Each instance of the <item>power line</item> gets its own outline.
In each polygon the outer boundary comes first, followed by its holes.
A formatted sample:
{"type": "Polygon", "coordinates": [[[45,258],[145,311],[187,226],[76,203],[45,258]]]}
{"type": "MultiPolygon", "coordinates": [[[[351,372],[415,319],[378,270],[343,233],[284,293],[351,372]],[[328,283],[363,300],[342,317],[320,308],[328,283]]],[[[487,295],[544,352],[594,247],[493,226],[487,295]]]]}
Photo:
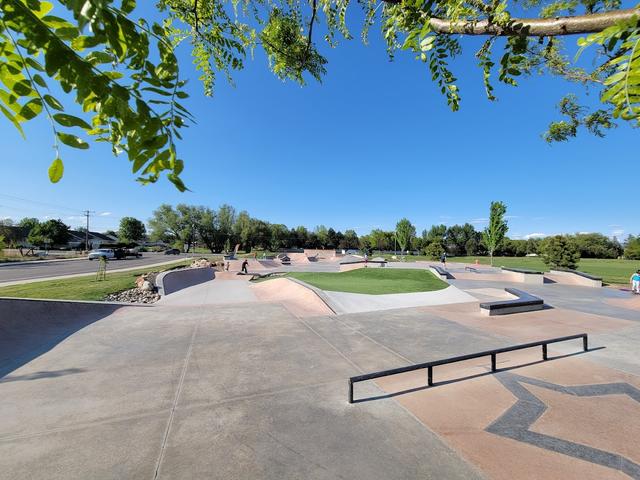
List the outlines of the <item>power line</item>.
{"type": "Polygon", "coordinates": [[[43,205],[48,207],[53,208],[61,209],[71,211],[75,213],[79,213],[79,209],[67,207],[40,201],[27,199],[11,195],[5,194],[0,193],[0,197],[4,197],[8,199],[16,200],[26,202],[43,205]]]}

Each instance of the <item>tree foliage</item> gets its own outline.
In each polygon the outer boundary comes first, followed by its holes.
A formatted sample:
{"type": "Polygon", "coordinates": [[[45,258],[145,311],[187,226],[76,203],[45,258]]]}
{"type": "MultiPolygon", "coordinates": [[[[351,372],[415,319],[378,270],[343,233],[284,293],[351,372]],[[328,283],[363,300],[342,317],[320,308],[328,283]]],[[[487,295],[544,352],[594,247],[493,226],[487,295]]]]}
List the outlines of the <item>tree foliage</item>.
{"type": "Polygon", "coordinates": [[[119,240],[126,243],[137,242],[143,239],[146,235],[146,228],[143,222],[133,217],[123,217],[120,221],[118,233],[119,240]]]}
{"type": "Polygon", "coordinates": [[[39,223],[33,227],[29,233],[27,238],[30,244],[38,246],[49,245],[49,246],[62,245],[66,244],[70,236],[69,227],[59,219],[52,219],[39,223]]]}
{"type": "Polygon", "coordinates": [[[624,251],[624,257],[627,259],[636,260],[640,260],[640,235],[636,236],[630,235],[626,243],[624,251]]]}
{"type": "Polygon", "coordinates": [[[491,258],[491,265],[493,265],[493,257],[495,252],[501,245],[508,230],[507,222],[504,218],[506,211],[506,206],[503,202],[497,201],[493,201],[490,206],[489,224],[484,230],[482,234],[483,241],[488,251],[491,258]]]}
{"type": "Polygon", "coordinates": [[[546,265],[557,268],[576,269],[580,258],[580,253],[576,244],[571,238],[567,236],[558,235],[546,238],[541,243],[542,258],[546,265]]]}
{"type": "Polygon", "coordinates": [[[131,163],[132,170],[142,183],[155,182],[164,171],[180,191],[186,189],[179,176],[184,164],[178,157],[175,142],[191,117],[189,113],[177,100],[188,97],[182,89],[186,81],[179,78],[178,62],[173,52],[173,41],[166,26],[140,19],[137,23],[130,18],[136,5],[135,0],[123,0],[119,7],[111,0],[57,0],[55,10],[53,3],[39,0],[1,0],[0,5],[0,79],[4,88],[0,88],[0,112],[24,135],[22,125],[42,114],[46,116],[51,127],[54,157],[49,168],[49,179],[56,183],[63,177],[62,145],[82,150],[90,148],[87,139],[111,144],[114,155],[125,154],[131,163]]]}
{"type": "Polygon", "coordinates": [[[398,244],[402,252],[409,250],[411,247],[412,240],[415,236],[416,232],[415,226],[406,218],[403,218],[397,222],[395,232],[398,244]]]}
{"type": "MultiPolygon", "coordinates": [[[[126,155],[139,182],[154,182],[163,174],[181,190],[186,188],[179,176],[184,166],[175,144],[192,118],[180,101],[187,97],[174,48],[188,41],[207,96],[213,94],[218,72],[231,80],[234,71],[242,69],[248,54],[262,47],[276,76],[303,84],[309,76],[321,81],[328,61],[318,40],[319,27],[329,48],[352,38],[346,15],[353,6],[349,0],[269,0],[229,0],[158,0],[161,22],[136,19],[136,0],[0,0],[0,112],[24,135],[23,124],[43,114],[50,122],[54,152],[48,175],[56,183],[64,176],[63,147],[89,149],[90,141],[109,142],[115,155],[126,155]]],[[[496,100],[495,82],[516,87],[524,76],[540,73],[558,76],[599,94],[602,107],[591,111],[580,105],[578,96],[571,94],[560,100],[559,109],[565,119],[553,122],[543,137],[549,142],[564,141],[577,135],[581,127],[600,137],[620,119],[638,125],[640,110],[640,32],[637,9],[621,9],[620,0],[530,0],[523,2],[464,0],[364,0],[358,3],[364,9],[363,41],[367,42],[370,27],[379,26],[391,58],[404,50],[425,64],[430,76],[452,110],[459,110],[462,96],[450,60],[463,54],[464,37],[480,35],[486,39],[474,52],[489,101],[496,100]],[[580,67],[569,55],[562,39],[569,35],[578,36],[579,56],[590,55],[591,70],[580,67]]]]}

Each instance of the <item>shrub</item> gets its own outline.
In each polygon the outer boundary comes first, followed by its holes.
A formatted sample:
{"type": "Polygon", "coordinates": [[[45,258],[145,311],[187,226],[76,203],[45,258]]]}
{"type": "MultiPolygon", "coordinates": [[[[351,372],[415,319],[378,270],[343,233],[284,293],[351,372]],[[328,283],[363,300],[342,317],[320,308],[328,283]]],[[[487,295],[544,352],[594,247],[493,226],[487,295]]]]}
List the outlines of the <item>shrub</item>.
{"type": "Polygon", "coordinates": [[[640,260],[640,236],[635,237],[630,235],[624,250],[624,255],[626,259],[636,260],[640,260]]]}
{"type": "Polygon", "coordinates": [[[442,245],[438,242],[433,242],[426,247],[424,252],[426,256],[429,256],[433,260],[439,260],[442,255],[445,251],[442,245]]]}
{"type": "Polygon", "coordinates": [[[576,244],[573,240],[565,236],[558,235],[553,237],[549,237],[544,240],[541,246],[542,259],[549,267],[575,269],[577,266],[580,258],[580,254],[576,244]]]}

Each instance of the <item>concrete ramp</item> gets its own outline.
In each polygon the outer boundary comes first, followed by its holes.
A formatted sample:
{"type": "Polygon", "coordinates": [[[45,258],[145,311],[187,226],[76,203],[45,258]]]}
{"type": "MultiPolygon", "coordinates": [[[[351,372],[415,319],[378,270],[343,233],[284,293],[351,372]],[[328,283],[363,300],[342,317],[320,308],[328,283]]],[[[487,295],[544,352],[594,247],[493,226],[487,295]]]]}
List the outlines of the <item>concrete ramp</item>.
{"type": "Polygon", "coordinates": [[[260,301],[269,302],[280,303],[295,316],[302,317],[325,315],[330,315],[334,314],[333,310],[313,291],[298,283],[285,278],[278,278],[253,285],[253,291],[260,301]]]}
{"type": "Polygon", "coordinates": [[[111,315],[124,305],[99,302],[90,302],[0,298],[0,378],[4,376],[46,352],[65,339],[84,327],[111,315]]]}

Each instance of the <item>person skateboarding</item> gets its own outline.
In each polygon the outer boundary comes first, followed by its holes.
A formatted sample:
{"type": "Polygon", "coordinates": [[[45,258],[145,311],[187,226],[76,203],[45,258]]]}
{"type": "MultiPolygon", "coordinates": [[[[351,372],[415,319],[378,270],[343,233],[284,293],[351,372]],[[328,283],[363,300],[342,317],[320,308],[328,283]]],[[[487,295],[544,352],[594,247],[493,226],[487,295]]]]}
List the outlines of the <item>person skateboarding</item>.
{"type": "Polygon", "coordinates": [[[630,280],[632,288],[632,292],[636,294],[640,294],[640,270],[638,270],[631,276],[630,280]]]}
{"type": "Polygon", "coordinates": [[[248,264],[248,259],[247,261],[246,257],[242,263],[241,269],[242,273],[247,274],[248,272],[248,268],[247,270],[248,264]]]}
{"type": "Polygon", "coordinates": [[[444,268],[446,269],[446,253],[443,253],[441,256],[440,260],[444,268]]]}

